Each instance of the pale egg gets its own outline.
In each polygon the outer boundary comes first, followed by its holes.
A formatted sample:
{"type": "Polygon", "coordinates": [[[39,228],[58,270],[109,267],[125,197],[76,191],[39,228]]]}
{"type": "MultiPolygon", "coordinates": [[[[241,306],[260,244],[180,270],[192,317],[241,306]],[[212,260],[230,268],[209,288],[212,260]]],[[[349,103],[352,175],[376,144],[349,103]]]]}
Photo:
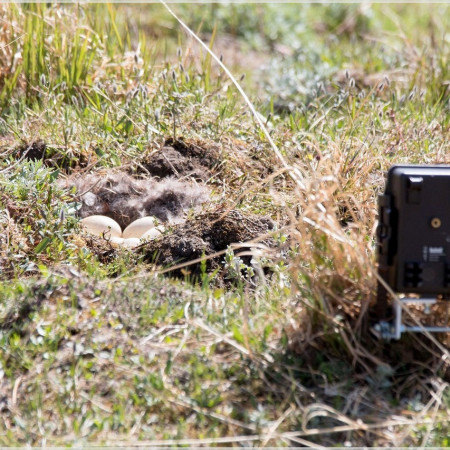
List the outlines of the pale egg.
{"type": "Polygon", "coordinates": [[[119,237],[114,237],[110,239],[110,243],[111,243],[113,247],[118,248],[116,247],[133,248],[140,244],[140,239],[136,238],[130,238],[126,239],[119,237]]]}
{"type": "Polygon", "coordinates": [[[143,234],[141,238],[144,239],[150,240],[155,239],[161,235],[164,230],[164,228],[160,226],[155,228],[150,229],[143,234]]]}
{"type": "Polygon", "coordinates": [[[123,239],[123,241],[121,245],[126,248],[133,248],[139,245],[140,243],[140,239],[138,238],[125,238],[127,239],[123,239]]]}
{"type": "Polygon", "coordinates": [[[115,247],[119,246],[123,246],[123,241],[125,240],[121,237],[112,237],[110,240],[111,243],[114,244],[115,247]]]}
{"type": "Polygon", "coordinates": [[[114,220],[109,217],[100,215],[94,215],[85,218],[81,220],[83,227],[90,233],[99,236],[105,236],[106,238],[121,237],[122,233],[120,225],[114,220]]]}
{"type": "Polygon", "coordinates": [[[140,238],[149,230],[155,227],[156,220],[153,216],[147,216],[136,220],[127,226],[123,232],[122,237],[126,239],[129,238],[140,238]]]}

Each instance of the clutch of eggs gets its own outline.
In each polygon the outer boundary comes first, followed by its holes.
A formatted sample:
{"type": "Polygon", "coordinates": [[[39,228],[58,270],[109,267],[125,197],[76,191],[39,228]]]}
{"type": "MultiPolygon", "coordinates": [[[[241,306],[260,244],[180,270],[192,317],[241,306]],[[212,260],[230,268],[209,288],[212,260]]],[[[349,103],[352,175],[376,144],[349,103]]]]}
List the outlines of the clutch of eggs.
{"type": "Polygon", "coordinates": [[[109,217],[100,215],[93,215],[80,220],[86,231],[92,234],[110,239],[112,243],[128,248],[132,248],[140,244],[140,239],[153,239],[159,236],[164,229],[160,226],[156,227],[156,219],[151,216],[144,217],[136,220],[126,227],[123,233],[118,223],[109,217]]]}

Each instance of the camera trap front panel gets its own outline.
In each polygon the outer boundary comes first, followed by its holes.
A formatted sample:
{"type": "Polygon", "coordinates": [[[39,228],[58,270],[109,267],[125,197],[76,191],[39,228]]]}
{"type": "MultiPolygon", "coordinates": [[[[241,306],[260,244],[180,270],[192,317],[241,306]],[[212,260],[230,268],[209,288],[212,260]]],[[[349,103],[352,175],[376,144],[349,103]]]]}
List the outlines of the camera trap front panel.
{"type": "Polygon", "coordinates": [[[379,223],[377,231],[379,271],[381,275],[394,291],[404,293],[412,293],[433,295],[450,294],[450,166],[394,166],[389,170],[385,194],[379,197],[379,223]]]}

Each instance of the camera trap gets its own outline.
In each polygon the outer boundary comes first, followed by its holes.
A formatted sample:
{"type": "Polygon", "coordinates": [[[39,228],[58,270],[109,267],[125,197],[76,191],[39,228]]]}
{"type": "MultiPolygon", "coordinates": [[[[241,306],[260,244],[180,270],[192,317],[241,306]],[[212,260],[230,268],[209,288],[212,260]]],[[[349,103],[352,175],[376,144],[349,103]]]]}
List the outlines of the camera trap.
{"type": "Polygon", "coordinates": [[[421,332],[425,329],[429,332],[450,332],[450,326],[448,318],[448,308],[450,297],[450,166],[429,166],[397,165],[388,170],[385,192],[379,196],[379,223],[377,229],[377,245],[378,272],[381,279],[378,283],[376,310],[379,322],[375,325],[374,330],[380,337],[388,339],[400,339],[402,332],[421,332]],[[407,325],[403,323],[402,310],[407,304],[420,311],[421,324],[407,325]],[[439,323],[430,323],[431,312],[440,310],[439,323]],[[397,295],[389,295],[389,291],[397,295]]]}

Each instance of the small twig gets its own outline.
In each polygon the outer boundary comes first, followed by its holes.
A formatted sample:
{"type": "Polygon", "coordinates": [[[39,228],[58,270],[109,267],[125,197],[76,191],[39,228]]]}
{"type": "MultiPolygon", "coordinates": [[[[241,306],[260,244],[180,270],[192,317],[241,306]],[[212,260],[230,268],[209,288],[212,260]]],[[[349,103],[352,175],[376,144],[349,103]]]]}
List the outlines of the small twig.
{"type": "Polygon", "coordinates": [[[32,144],[30,144],[19,159],[13,164],[4,168],[5,169],[0,170],[0,173],[3,173],[8,171],[20,165],[20,164],[26,157],[28,153],[31,149],[32,148],[32,144]]]}
{"type": "Polygon", "coordinates": [[[21,376],[19,376],[15,381],[12,394],[12,398],[11,402],[13,407],[15,407],[17,402],[17,396],[19,387],[23,377],[21,376]]]}
{"type": "Polygon", "coordinates": [[[262,447],[265,447],[267,445],[268,441],[272,439],[272,437],[278,428],[281,424],[295,409],[294,405],[290,405],[288,409],[271,425],[267,431],[267,433],[268,433],[264,439],[261,444],[262,447]]]}
{"type": "Polygon", "coordinates": [[[1,50],[9,46],[20,39],[28,33],[24,33],[12,41],[8,43],[1,47],[0,46],[0,50],[1,50]]]}
{"type": "Polygon", "coordinates": [[[360,421],[355,422],[351,425],[345,425],[326,428],[313,428],[298,432],[286,432],[281,434],[282,437],[289,438],[303,436],[312,436],[316,435],[340,433],[350,431],[369,431],[381,428],[385,428],[397,426],[416,425],[420,425],[433,423],[433,419],[425,419],[420,421],[408,420],[388,420],[375,423],[367,424],[360,421]]]}
{"type": "Polygon", "coordinates": [[[79,395],[83,398],[91,403],[103,411],[109,414],[112,414],[113,412],[111,409],[90,397],[86,394],[83,392],[79,392],[79,395]]]}
{"type": "Polygon", "coordinates": [[[194,439],[179,439],[139,441],[118,441],[106,442],[105,446],[136,447],[164,447],[186,445],[197,447],[201,445],[236,443],[258,441],[262,439],[259,435],[244,435],[240,436],[236,436],[212,438],[194,439]]]}
{"type": "Polygon", "coordinates": [[[257,427],[251,424],[247,424],[241,421],[227,417],[217,413],[206,410],[194,404],[188,399],[182,397],[175,400],[169,400],[170,402],[183,407],[188,408],[200,414],[219,420],[224,423],[237,427],[257,432],[257,427]]]}
{"type": "Polygon", "coordinates": [[[176,168],[174,167],[172,163],[167,157],[162,150],[161,150],[163,158],[166,160],[173,170],[175,174],[179,177],[180,175],[176,168]]]}
{"type": "Polygon", "coordinates": [[[96,187],[102,180],[102,178],[99,178],[96,183],[89,188],[87,190],[80,194],[77,194],[78,197],[81,198],[86,194],[96,187]]]}

